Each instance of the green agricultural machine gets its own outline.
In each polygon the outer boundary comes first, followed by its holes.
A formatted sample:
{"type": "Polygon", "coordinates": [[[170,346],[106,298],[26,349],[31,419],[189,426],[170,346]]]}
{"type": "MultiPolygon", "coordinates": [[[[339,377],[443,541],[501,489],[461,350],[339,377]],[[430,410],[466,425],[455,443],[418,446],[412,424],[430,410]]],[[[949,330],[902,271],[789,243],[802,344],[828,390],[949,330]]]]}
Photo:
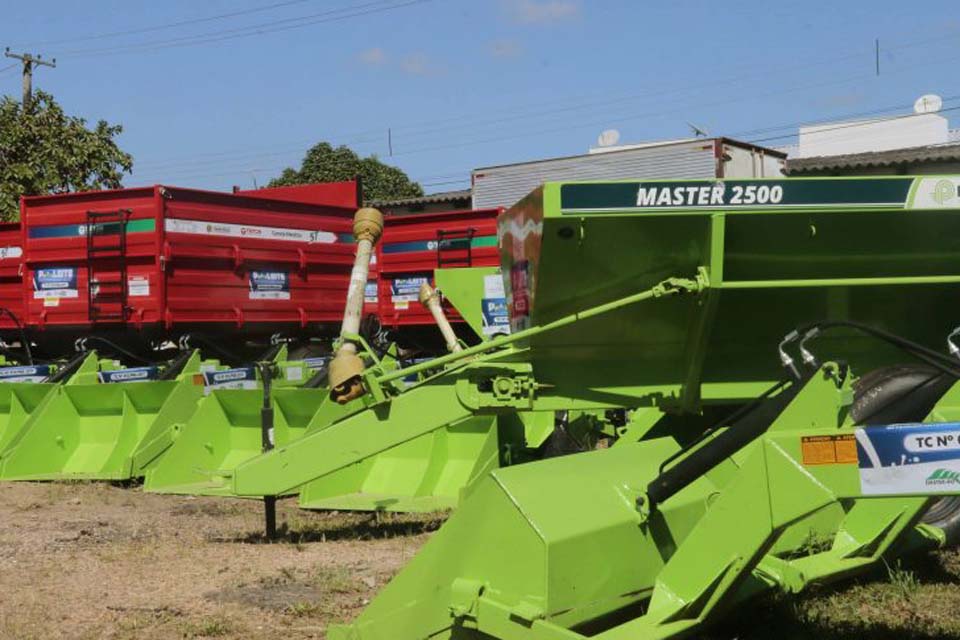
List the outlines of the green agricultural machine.
{"type": "MultiPolygon", "coordinates": [[[[82,351],[59,369],[50,365],[0,368],[8,377],[18,373],[20,381],[0,384],[0,414],[3,418],[0,434],[0,480],[128,480],[141,478],[157,465],[193,424],[216,413],[215,407],[227,407],[220,415],[242,420],[242,408],[254,402],[259,413],[261,379],[267,375],[276,387],[317,386],[315,369],[326,367],[326,359],[287,361],[287,346],[280,344],[272,348],[259,367],[228,368],[217,360],[203,359],[199,349],[184,348],[171,360],[150,366],[124,367],[114,360],[100,358],[96,351],[82,351]]],[[[321,390],[297,389],[320,398],[326,395],[321,390]]],[[[297,411],[309,410],[302,398],[297,403],[297,411]]],[[[256,453],[261,452],[258,423],[256,453]]]]}
{"type": "Polygon", "coordinates": [[[273,496],[297,492],[322,504],[371,509],[412,508],[456,496],[457,509],[446,524],[352,624],[331,630],[330,637],[355,640],[407,638],[669,638],[687,635],[749,597],[774,589],[789,592],[867,569],[886,555],[947,544],[958,539],[960,479],[960,368],[955,303],[960,292],[960,176],[690,182],[676,181],[546,184],[500,217],[500,246],[513,334],[393,373],[358,367],[336,383],[364,408],[238,466],[229,477],[234,495],[273,496]],[[548,452],[528,439],[543,416],[553,428],[546,441],[562,435],[588,452],[517,465],[548,452]],[[399,390],[392,383],[411,374],[424,375],[415,385],[399,390]]]}

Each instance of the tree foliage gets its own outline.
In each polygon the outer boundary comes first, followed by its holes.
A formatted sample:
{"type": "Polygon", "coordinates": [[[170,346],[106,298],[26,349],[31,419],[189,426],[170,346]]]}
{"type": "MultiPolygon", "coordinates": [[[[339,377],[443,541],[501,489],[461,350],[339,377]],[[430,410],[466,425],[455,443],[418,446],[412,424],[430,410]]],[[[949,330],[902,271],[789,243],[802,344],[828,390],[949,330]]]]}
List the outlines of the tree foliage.
{"type": "Polygon", "coordinates": [[[18,200],[21,195],[38,195],[75,191],[120,188],[123,174],[132,170],[132,157],[119,148],[113,138],[123,131],[121,125],[111,125],[101,119],[89,130],[84,119],[66,115],[50,94],[41,91],[35,93],[25,113],[20,102],[6,96],[0,99],[0,219],[15,220],[19,214],[18,200]]]}
{"type": "Polygon", "coordinates": [[[360,157],[352,150],[345,146],[334,147],[326,142],[320,142],[308,150],[299,169],[286,168],[278,178],[270,182],[269,186],[285,186],[309,183],[342,181],[361,177],[365,198],[369,200],[383,200],[423,196],[423,191],[420,185],[412,180],[400,169],[382,163],[376,156],[360,157]]]}

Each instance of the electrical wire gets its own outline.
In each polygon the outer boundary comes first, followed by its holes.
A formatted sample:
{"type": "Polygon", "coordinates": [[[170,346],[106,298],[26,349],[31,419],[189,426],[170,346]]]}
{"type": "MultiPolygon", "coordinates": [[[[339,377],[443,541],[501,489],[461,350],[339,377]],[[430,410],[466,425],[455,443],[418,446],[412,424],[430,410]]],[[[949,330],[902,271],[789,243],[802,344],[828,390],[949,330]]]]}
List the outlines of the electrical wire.
{"type": "MultiPolygon", "coordinates": [[[[786,72],[813,67],[821,67],[827,62],[831,63],[865,56],[867,53],[851,53],[805,64],[781,67],[775,70],[758,72],[691,85],[653,95],[649,93],[635,94],[600,100],[592,100],[554,108],[529,110],[519,112],[515,109],[502,111],[512,115],[494,118],[472,118],[457,116],[394,126],[390,128],[397,136],[398,141],[404,141],[404,131],[435,133],[445,130],[461,130],[466,126],[472,131],[479,127],[500,126],[504,123],[513,120],[534,118],[541,121],[544,116],[576,110],[589,109],[594,111],[599,107],[630,101],[640,100],[662,104],[665,95],[684,93],[700,95],[704,89],[716,85],[730,87],[731,83],[756,77],[763,77],[776,73],[781,75],[786,72]],[[460,123],[453,127],[438,127],[437,124],[446,122],[460,123]]],[[[350,144],[359,137],[364,144],[369,140],[371,135],[379,135],[382,143],[384,128],[343,134],[336,137],[346,144],[350,144]]],[[[944,36],[913,41],[890,47],[885,47],[887,51],[909,48],[944,40],[944,36]]],[[[666,113],[675,113],[679,105],[673,104],[666,113]]],[[[647,117],[665,112],[645,113],[636,117],[647,117]]],[[[310,148],[302,146],[289,152],[310,148]]],[[[218,155],[236,155],[235,151],[218,155]]],[[[157,165],[147,161],[144,166],[157,165]]],[[[593,123],[584,126],[597,126],[593,123]]],[[[744,99],[755,97],[751,95],[744,99]]]]}
{"type": "Polygon", "coordinates": [[[217,31],[191,36],[107,48],[66,51],[60,57],[82,58],[120,55],[118,54],[158,50],[176,47],[208,44],[241,38],[276,33],[320,24],[340,21],[352,18],[386,12],[432,1],[433,0],[408,0],[398,3],[386,4],[395,0],[379,0],[353,6],[279,20],[252,26],[217,31]]]}
{"type": "Polygon", "coordinates": [[[95,40],[99,40],[160,31],[185,26],[222,20],[304,3],[311,0],[286,0],[286,1],[200,18],[184,20],[146,27],[61,39],[14,45],[15,48],[30,48],[95,40]]]}

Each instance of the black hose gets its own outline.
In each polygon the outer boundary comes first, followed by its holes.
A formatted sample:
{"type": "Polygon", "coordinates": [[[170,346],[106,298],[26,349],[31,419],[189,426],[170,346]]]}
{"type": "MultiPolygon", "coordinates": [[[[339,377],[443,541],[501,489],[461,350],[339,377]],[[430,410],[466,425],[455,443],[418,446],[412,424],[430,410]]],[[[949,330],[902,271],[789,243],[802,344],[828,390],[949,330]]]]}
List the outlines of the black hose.
{"type": "Polygon", "coordinates": [[[662,474],[667,466],[675,460],[685,455],[708,438],[719,429],[727,425],[731,425],[755,409],[766,400],[785,387],[789,381],[781,380],[747,404],[742,406],[725,418],[719,421],[707,429],[684,448],[665,459],[659,467],[658,471],[662,474]]]}
{"type": "Polygon", "coordinates": [[[6,315],[10,317],[20,334],[21,340],[21,344],[25,353],[28,366],[29,365],[33,365],[34,362],[28,340],[22,323],[15,313],[14,313],[8,308],[4,307],[0,307],[0,315],[6,315]]]}
{"type": "MultiPolygon", "coordinates": [[[[944,373],[955,378],[960,378],[960,371],[954,358],[897,335],[856,321],[829,321],[812,324],[798,330],[802,336],[816,329],[820,334],[833,328],[848,328],[856,330],[895,346],[944,373]]],[[[815,339],[818,335],[814,335],[808,339],[815,339]]]]}
{"type": "Polygon", "coordinates": [[[101,336],[90,336],[83,339],[84,344],[97,343],[105,345],[116,352],[132,360],[137,361],[146,365],[154,365],[159,363],[159,361],[149,359],[138,355],[101,336]]]}
{"type": "Polygon", "coordinates": [[[763,434],[769,426],[786,408],[806,385],[814,373],[806,371],[803,378],[787,387],[780,394],[766,400],[745,413],[727,429],[721,432],[703,446],[689,453],[673,467],[662,472],[648,484],[646,493],[651,509],[677,493],[763,434]]]}
{"type": "Polygon", "coordinates": [[[158,376],[158,380],[174,380],[180,373],[191,357],[193,352],[189,349],[183,351],[175,358],[169,364],[158,376]]]}
{"type": "Polygon", "coordinates": [[[46,378],[44,382],[53,383],[58,383],[64,380],[75,372],[82,364],[89,354],[88,350],[79,352],[61,368],[46,378]]]}

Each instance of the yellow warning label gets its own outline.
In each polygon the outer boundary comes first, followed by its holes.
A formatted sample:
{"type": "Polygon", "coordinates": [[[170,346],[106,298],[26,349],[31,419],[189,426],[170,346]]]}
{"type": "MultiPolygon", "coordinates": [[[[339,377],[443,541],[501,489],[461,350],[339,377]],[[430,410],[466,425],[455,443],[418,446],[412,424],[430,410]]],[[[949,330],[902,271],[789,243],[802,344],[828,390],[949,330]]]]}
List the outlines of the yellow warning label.
{"type": "Polygon", "coordinates": [[[802,464],[807,465],[838,464],[857,464],[857,454],[856,441],[854,435],[836,435],[834,436],[810,436],[801,438],[801,446],[802,464]]]}

